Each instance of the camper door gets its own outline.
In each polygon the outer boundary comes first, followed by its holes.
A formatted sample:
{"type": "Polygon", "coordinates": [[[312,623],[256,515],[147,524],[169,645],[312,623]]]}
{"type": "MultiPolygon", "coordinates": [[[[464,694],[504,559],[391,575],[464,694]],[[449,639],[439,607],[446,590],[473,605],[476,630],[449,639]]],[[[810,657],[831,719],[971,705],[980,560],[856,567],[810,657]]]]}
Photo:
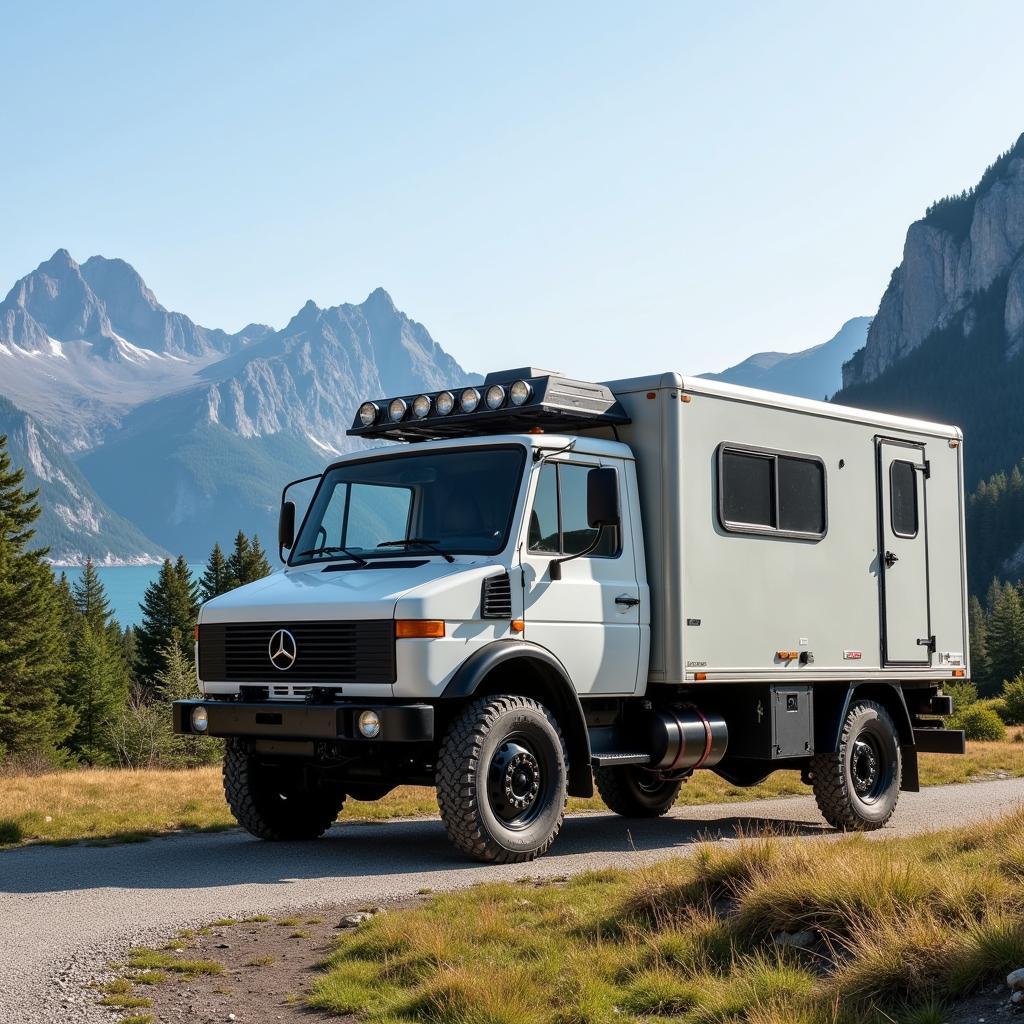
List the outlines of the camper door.
{"type": "Polygon", "coordinates": [[[926,498],[927,464],[924,444],[880,438],[877,442],[877,458],[879,529],[879,563],[882,631],[882,663],[886,666],[930,666],[933,644],[931,637],[927,548],[927,503],[926,498]]]}

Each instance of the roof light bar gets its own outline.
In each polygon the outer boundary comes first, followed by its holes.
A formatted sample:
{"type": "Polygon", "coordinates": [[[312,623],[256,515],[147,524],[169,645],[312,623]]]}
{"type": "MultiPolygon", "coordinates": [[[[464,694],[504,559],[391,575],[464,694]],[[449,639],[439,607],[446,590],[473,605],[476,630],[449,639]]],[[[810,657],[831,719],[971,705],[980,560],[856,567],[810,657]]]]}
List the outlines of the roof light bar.
{"type": "Polygon", "coordinates": [[[546,429],[570,429],[609,424],[628,424],[629,419],[618,400],[605,385],[569,379],[553,372],[530,367],[488,374],[482,386],[381,399],[361,404],[349,435],[410,441],[417,440],[546,429]]]}

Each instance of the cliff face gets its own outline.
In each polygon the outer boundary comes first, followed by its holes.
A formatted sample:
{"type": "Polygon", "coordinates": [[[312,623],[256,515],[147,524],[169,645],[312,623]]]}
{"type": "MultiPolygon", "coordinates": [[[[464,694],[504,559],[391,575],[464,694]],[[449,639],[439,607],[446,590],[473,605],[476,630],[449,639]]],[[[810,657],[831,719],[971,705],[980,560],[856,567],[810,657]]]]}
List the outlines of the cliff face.
{"type": "Polygon", "coordinates": [[[936,203],[924,218],[909,226],[901,264],[894,272],[869,330],[866,346],[843,367],[843,387],[871,382],[918,347],[931,333],[949,325],[961,312],[964,337],[970,337],[973,319],[969,312],[973,298],[1003,275],[1008,275],[1004,320],[1007,349],[1012,356],[1024,346],[1024,134],[1013,148],[988,169],[975,190],[936,203]]]}

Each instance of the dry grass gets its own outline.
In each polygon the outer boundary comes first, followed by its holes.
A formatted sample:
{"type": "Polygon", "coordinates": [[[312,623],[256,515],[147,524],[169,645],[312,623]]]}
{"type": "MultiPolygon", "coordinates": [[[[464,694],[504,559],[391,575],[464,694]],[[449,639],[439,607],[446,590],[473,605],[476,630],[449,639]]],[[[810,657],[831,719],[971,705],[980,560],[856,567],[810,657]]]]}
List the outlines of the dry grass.
{"type": "Polygon", "coordinates": [[[696,856],[636,871],[607,871],[574,878],[564,885],[493,884],[435,897],[422,908],[378,917],[339,938],[309,999],[313,1008],[375,1024],[423,1021],[431,1024],[585,1024],[668,1021],[689,1024],[919,1024],[942,1021],[944,1005],[1024,963],[1024,908],[1019,895],[1019,859],[1024,849],[1024,811],[988,825],[900,840],[870,840],[857,836],[830,843],[797,842],[783,837],[746,839],[736,844],[701,847],[696,856]],[[811,930],[810,945],[797,949],[777,943],[779,933],[811,930]]]}
{"type": "MultiPolygon", "coordinates": [[[[98,769],[5,777],[0,788],[0,848],[30,842],[129,842],[180,829],[212,831],[233,827],[235,823],[223,799],[219,766],[185,770],[138,770],[98,769]]],[[[967,756],[921,755],[921,783],[932,785],[1003,775],[1011,777],[1024,776],[1024,742],[969,743],[967,756]]],[[[681,789],[680,805],[741,801],[808,793],[796,772],[778,772],[756,787],[745,789],[729,784],[711,772],[703,770],[681,789]]],[[[347,801],[340,820],[374,820],[435,815],[438,811],[433,790],[423,787],[399,787],[382,800],[374,802],[347,801]]],[[[570,800],[570,811],[603,810],[600,799],[570,800]]]]}

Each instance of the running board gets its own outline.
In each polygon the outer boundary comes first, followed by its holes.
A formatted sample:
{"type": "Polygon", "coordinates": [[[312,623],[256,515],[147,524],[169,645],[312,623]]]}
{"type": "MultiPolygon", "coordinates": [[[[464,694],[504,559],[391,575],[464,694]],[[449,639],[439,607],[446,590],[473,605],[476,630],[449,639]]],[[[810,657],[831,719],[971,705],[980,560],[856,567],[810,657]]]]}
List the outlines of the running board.
{"type": "Polygon", "coordinates": [[[602,768],[627,765],[648,765],[652,759],[650,754],[637,752],[603,752],[592,755],[591,760],[592,768],[602,768]]]}

